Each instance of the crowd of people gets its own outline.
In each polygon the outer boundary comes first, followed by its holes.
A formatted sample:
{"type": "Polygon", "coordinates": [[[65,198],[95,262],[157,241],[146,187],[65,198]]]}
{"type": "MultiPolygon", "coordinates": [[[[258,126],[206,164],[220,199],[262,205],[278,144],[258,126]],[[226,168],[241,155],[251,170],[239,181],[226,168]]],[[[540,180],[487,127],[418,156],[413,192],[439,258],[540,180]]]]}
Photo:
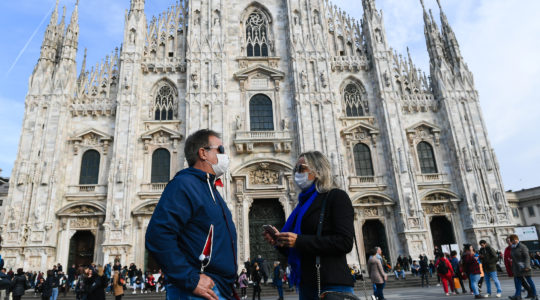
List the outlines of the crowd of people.
{"type": "Polygon", "coordinates": [[[524,243],[520,243],[518,235],[510,235],[506,241],[508,245],[503,254],[492,247],[484,240],[479,241],[479,249],[469,244],[465,244],[460,256],[455,250],[445,253],[436,246],[434,253],[435,260],[429,260],[426,254],[420,255],[417,261],[408,256],[399,256],[393,269],[389,271],[387,262],[382,253],[381,248],[377,247],[369,254],[368,269],[373,286],[373,294],[375,298],[380,300],[384,299],[383,290],[386,284],[388,273],[393,273],[397,280],[406,280],[406,272],[410,272],[413,277],[421,277],[421,287],[429,287],[429,280],[435,275],[437,279],[437,287],[442,284],[445,295],[448,296],[452,294],[467,293],[467,288],[464,282],[468,281],[468,291],[478,299],[493,296],[498,298],[502,297],[502,290],[497,271],[502,273],[502,268],[499,263],[504,261],[505,268],[509,277],[513,277],[515,285],[515,293],[508,299],[515,300],[520,300],[522,288],[527,292],[527,299],[539,299],[531,274],[532,269],[539,268],[537,263],[540,253],[531,254],[524,243]],[[482,287],[484,283],[486,288],[484,295],[482,293],[482,287]],[[496,290],[492,290],[492,281],[496,290]]]}
{"type": "MultiPolygon", "coordinates": [[[[14,272],[10,268],[8,272],[3,266],[0,271],[0,300],[10,299],[17,300],[27,293],[33,293],[45,300],[56,300],[61,293],[65,297],[70,290],[74,292],[77,300],[105,300],[105,294],[114,295],[116,300],[122,299],[126,290],[131,289],[131,294],[141,293],[164,292],[166,283],[165,276],[161,276],[161,271],[144,273],[132,263],[128,266],[123,266],[117,261],[104,266],[93,264],[86,266],[78,266],[73,265],[64,272],[63,266],[59,263],[46,272],[24,272],[21,267],[14,272]]],[[[0,266],[4,261],[0,259],[0,266]]]]}

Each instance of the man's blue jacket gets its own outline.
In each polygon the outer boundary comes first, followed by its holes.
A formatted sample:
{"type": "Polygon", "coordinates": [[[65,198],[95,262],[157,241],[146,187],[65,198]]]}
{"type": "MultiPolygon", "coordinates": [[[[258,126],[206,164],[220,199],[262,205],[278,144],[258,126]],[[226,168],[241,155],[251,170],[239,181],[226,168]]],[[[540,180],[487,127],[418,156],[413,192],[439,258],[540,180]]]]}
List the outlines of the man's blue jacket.
{"type": "Polygon", "coordinates": [[[204,249],[211,225],[213,225],[213,236],[212,251],[209,263],[204,269],[204,273],[213,279],[223,297],[230,298],[232,294],[232,288],[237,270],[236,262],[237,244],[236,230],[233,222],[231,213],[214,185],[215,176],[194,168],[187,168],[176,174],[166,187],[155,209],[147,229],[145,240],[146,247],[160,266],[168,281],[186,292],[192,292],[197,286],[200,278],[201,264],[199,258],[204,249]]]}

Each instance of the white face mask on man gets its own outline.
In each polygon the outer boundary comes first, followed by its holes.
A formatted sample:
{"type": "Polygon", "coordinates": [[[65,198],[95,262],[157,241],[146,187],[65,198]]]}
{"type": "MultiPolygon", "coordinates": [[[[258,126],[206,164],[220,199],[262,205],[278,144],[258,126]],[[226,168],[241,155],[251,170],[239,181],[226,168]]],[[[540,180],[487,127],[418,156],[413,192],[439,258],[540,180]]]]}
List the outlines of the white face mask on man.
{"type": "Polygon", "coordinates": [[[207,161],[206,162],[210,164],[215,174],[216,178],[221,176],[226,173],[229,167],[229,162],[230,164],[229,158],[227,154],[216,154],[218,161],[215,165],[207,161]]]}

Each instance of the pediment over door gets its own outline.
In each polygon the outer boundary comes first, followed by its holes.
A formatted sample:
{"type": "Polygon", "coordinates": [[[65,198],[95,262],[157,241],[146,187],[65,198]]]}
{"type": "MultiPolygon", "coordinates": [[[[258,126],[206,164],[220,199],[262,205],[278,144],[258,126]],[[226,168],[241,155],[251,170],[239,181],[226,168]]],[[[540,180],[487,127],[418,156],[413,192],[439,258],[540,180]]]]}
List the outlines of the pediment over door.
{"type": "Polygon", "coordinates": [[[141,139],[144,144],[144,148],[145,152],[148,152],[149,145],[162,146],[167,146],[172,144],[173,148],[173,151],[177,152],[177,145],[183,138],[182,134],[178,132],[162,126],[159,127],[146,132],[141,135],[141,139]]]}
{"type": "Polygon", "coordinates": [[[407,136],[410,144],[413,145],[418,142],[426,140],[434,142],[438,147],[440,141],[440,137],[441,129],[435,125],[425,121],[422,121],[406,129],[407,136]]]}
{"type": "Polygon", "coordinates": [[[358,142],[364,142],[376,145],[376,140],[378,133],[379,135],[379,130],[375,127],[367,123],[363,122],[359,122],[355,124],[343,129],[341,132],[341,136],[344,138],[347,143],[358,142]]]}
{"type": "Polygon", "coordinates": [[[238,72],[234,74],[234,78],[239,81],[240,85],[242,91],[249,90],[268,90],[270,89],[279,90],[280,82],[285,78],[285,73],[271,67],[259,64],[247,68],[238,72]]]}

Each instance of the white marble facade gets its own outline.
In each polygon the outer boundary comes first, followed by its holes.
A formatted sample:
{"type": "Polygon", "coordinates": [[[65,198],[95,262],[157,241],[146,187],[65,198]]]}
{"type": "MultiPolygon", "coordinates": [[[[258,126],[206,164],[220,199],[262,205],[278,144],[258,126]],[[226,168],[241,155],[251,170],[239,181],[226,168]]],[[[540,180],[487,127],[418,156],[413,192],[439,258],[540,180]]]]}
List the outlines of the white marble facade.
{"type": "Polygon", "coordinates": [[[57,262],[67,265],[71,239],[79,231],[91,232],[94,238],[93,262],[106,263],[118,255],[123,263],[145,264],[144,236],[146,227],[165,183],[152,183],[152,157],[155,150],[165,148],[170,155],[170,177],[186,166],[183,151],[185,137],[200,128],[211,128],[221,133],[232,162],[222,192],[234,216],[239,235],[239,262],[250,256],[249,221],[250,206],[257,198],[274,199],[280,203],[286,217],[295,205],[297,194],[292,181],[292,167],[301,151],[320,150],[330,158],[336,181],[349,193],[355,209],[356,230],[362,256],[375,227],[387,238],[388,253],[394,262],[398,254],[433,253],[432,222],[451,224],[443,233],[452,236],[457,244],[485,239],[501,249],[504,237],[513,231],[498,164],[488,138],[472,76],[461,54],[457,40],[443,13],[439,22],[424,11],[425,30],[431,68],[429,77],[416,68],[409,55],[396,54],[388,45],[381,12],[376,9],[374,0],[363,0],[364,17],[357,21],[325,0],[252,1],[180,0],[157,18],[148,19],[144,12],[144,0],[133,0],[125,18],[125,31],[122,46],[89,71],[84,60],[81,74],[77,75],[75,57],[78,50],[78,7],[66,28],[56,9],[46,30],[40,58],[30,79],[18,156],[14,166],[2,229],[5,265],[44,270],[57,262]],[[271,130],[255,131],[249,106],[254,96],[263,94],[271,101],[271,130]],[[81,184],[81,158],[89,149],[99,152],[99,172],[96,184],[81,184]],[[429,172],[422,172],[419,143],[430,145],[437,166],[429,172]],[[367,147],[372,169],[356,170],[360,163],[353,156],[357,144],[367,147]],[[156,110],[166,112],[165,120],[156,120],[156,110]],[[367,223],[377,226],[363,229],[367,223]]]}

